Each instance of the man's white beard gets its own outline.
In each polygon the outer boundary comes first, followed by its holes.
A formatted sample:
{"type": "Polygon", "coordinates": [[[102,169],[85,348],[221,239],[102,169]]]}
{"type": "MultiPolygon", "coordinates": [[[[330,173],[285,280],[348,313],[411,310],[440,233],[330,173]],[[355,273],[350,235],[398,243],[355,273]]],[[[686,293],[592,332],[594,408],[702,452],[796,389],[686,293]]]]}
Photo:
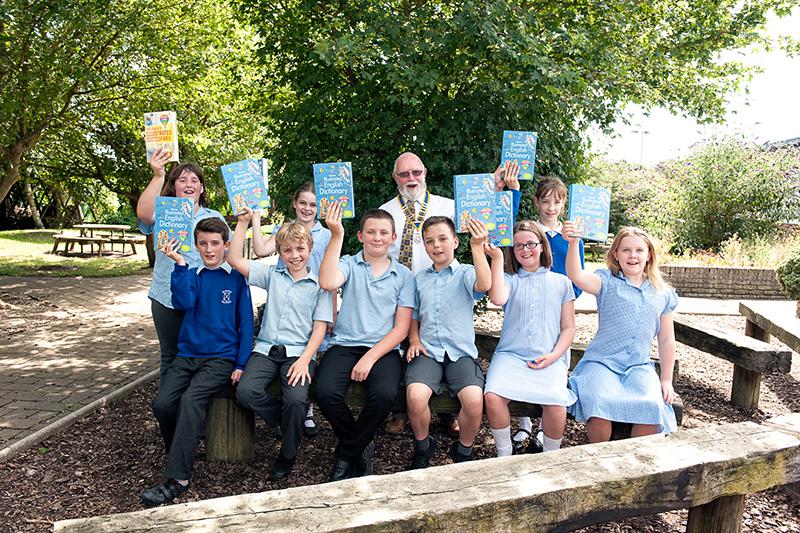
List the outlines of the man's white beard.
{"type": "Polygon", "coordinates": [[[424,197],[426,190],[426,185],[422,183],[419,183],[416,188],[410,190],[406,187],[399,187],[398,189],[401,196],[408,201],[416,201],[420,200],[424,197]]]}

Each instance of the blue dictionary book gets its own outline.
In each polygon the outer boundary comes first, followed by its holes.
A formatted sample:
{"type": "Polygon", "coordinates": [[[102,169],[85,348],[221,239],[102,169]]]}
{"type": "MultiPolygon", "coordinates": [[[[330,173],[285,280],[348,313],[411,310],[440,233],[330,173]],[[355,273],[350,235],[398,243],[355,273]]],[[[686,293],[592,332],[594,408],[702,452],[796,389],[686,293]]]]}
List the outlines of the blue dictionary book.
{"type": "Polygon", "coordinates": [[[338,201],[342,209],[342,218],[355,218],[355,211],[352,168],[350,162],[333,162],[327,163],[313,164],[314,181],[318,208],[318,218],[323,219],[326,215],[328,206],[334,201],[338,201]]]}
{"type": "Polygon", "coordinates": [[[494,230],[496,226],[494,217],[495,197],[495,186],[493,174],[481,174],[459,175],[454,176],[454,188],[457,232],[463,233],[468,232],[467,226],[471,218],[481,220],[489,231],[494,230]]]}
{"type": "Polygon", "coordinates": [[[610,189],[583,185],[573,184],[569,188],[569,201],[568,220],[575,222],[578,228],[578,236],[591,241],[607,241],[610,215],[610,189]]]}
{"type": "Polygon", "coordinates": [[[171,239],[175,238],[180,242],[179,251],[188,252],[193,248],[193,230],[192,223],[194,207],[194,202],[189,198],[168,197],[158,196],[156,200],[155,212],[154,243],[156,250],[163,248],[171,239]]]}
{"type": "Polygon", "coordinates": [[[494,216],[496,227],[488,233],[490,240],[495,246],[502,247],[510,247],[513,243],[513,228],[514,224],[512,191],[495,192],[494,216]]]}
{"type": "Polygon", "coordinates": [[[249,159],[221,166],[221,170],[228,194],[233,214],[238,215],[244,211],[244,207],[248,207],[254,210],[262,210],[270,207],[268,192],[268,165],[266,159],[249,159]]]}
{"type": "Polygon", "coordinates": [[[520,168],[519,173],[519,180],[524,181],[529,181],[533,180],[536,149],[538,138],[537,132],[523,131],[511,131],[505,130],[503,134],[500,165],[503,166],[507,160],[518,163],[520,168]]]}

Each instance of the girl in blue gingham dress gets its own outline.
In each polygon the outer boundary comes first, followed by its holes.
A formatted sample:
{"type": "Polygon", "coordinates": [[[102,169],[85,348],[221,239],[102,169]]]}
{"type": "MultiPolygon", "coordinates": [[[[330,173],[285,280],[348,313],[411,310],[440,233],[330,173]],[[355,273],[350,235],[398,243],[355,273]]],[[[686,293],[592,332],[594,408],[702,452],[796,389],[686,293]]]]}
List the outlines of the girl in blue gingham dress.
{"type": "Polygon", "coordinates": [[[591,273],[581,270],[575,223],[564,222],[563,235],[569,242],[567,257],[567,275],[579,288],[596,296],[599,326],[596,334],[569,380],[569,386],[579,398],[570,410],[577,421],[585,422],[590,443],[610,440],[612,421],[632,423],[632,437],[675,431],[677,427],[672,405],[675,395],[672,385],[675,346],[672,312],[677,305],[677,295],[661,278],[652,241],[647,233],[637,228],[620,228],[606,257],[607,268],[591,273]],[[650,359],[653,337],[657,338],[661,369],[659,378],[650,359]]]}

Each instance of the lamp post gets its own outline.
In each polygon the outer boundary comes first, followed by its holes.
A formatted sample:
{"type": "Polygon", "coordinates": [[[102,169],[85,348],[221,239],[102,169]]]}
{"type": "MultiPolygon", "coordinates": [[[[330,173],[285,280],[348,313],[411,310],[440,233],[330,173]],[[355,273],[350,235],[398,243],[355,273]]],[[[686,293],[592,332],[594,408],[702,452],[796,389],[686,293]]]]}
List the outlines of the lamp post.
{"type": "Polygon", "coordinates": [[[631,133],[640,134],[640,150],[639,167],[642,168],[643,156],[643,144],[645,135],[650,133],[650,130],[639,129],[631,130],[631,133]]]}

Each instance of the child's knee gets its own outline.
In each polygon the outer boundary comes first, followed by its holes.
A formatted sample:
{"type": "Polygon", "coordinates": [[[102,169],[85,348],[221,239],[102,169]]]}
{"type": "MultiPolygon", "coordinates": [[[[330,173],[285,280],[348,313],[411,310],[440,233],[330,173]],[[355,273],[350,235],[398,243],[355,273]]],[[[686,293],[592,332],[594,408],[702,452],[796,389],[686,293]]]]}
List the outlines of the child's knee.
{"type": "Polygon", "coordinates": [[[251,382],[241,381],[236,387],[236,401],[241,405],[245,407],[249,407],[252,400],[257,394],[258,392],[251,382]]]}
{"type": "Polygon", "coordinates": [[[424,410],[427,406],[432,393],[431,389],[424,385],[419,383],[409,384],[406,390],[406,395],[407,409],[410,411],[419,411],[424,410]]]}
{"type": "Polygon", "coordinates": [[[164,396],[157,395],[153,401],[152,408],[154,414],[157,419],[166,416],[173,416],[177,413],[178,407],[178,403],[169,401],[169,399],[164,396]]]}

